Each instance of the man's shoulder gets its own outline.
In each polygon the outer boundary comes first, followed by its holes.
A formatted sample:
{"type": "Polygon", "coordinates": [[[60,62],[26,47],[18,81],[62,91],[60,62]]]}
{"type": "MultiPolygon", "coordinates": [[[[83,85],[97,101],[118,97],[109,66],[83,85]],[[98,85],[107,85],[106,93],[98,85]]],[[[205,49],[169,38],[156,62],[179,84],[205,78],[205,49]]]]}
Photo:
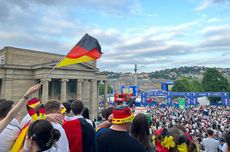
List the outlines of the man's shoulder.
{"type": "Polygon", "coordinates": [[[211,143],[215,143],[219,144],[219,141],[213,138],[205,138],[204,140],[203,138],[203,143],[207,143],[205,142],[210,143],[213,144],[211,143]]]}
{"type": "Polygon", "coordinates": [[[64,130],[63,126],[61,124],[57,123],[51,122],[52,126],[56,129],[63,132],[64,130]]]}
{"type": "Polygon", "coordinates": [[[64,120],[63,124],[62,125],[62,126],[69,125],[80,124],[80,123],[79,119],[73,119],[71,120],[64,120]]]}
{"type": "Polygon", "coordinates": [[[83,118],[79,118],[78,120],[79,120],[81,125],[85,127],[90,127],[88,128],[94,129],[90,123],[89,124],[87,120],[83,118]]]}

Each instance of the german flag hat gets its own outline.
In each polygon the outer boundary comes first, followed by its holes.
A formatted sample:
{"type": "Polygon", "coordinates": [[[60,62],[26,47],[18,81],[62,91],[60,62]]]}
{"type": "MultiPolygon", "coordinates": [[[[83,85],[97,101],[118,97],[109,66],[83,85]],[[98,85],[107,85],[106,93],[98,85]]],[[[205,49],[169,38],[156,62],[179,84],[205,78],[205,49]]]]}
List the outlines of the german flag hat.
{"type": "Polygon", "coordinates": [[[134,118],[134,116],[132,112],[131,111],[130,107],[126,106],[121,106],[117,108],[114,108],[112,113],[113,115],[112,123],[114,124],[118,124],[118,125],[132,122],[132,121],[134,118]]]}

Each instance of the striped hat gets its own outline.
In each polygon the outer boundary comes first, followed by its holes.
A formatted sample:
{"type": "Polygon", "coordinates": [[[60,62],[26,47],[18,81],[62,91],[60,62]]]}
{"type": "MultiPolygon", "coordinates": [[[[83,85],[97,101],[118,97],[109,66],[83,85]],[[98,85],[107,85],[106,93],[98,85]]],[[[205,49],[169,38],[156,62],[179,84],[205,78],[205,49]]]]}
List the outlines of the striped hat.
{"type": "Polygon", "coordinates": [[[33,121],[35,121],[41,119],[46,119],[46,112],[43,105],[38,98],[34,98],[30,100],[29,100],[26,106],[28,114],[29,114],[33,121]]]}
{"type": "Polygon", "coordinates": [[[130,107],[126,106],[121,106],[117,108],[114,108],[112,114],[113,114],[112,123],[114,124],[118,124],[118,125],[132,122],[132,121],[134,118],[134,116],[132,112],[131,111],[130,107]]]}

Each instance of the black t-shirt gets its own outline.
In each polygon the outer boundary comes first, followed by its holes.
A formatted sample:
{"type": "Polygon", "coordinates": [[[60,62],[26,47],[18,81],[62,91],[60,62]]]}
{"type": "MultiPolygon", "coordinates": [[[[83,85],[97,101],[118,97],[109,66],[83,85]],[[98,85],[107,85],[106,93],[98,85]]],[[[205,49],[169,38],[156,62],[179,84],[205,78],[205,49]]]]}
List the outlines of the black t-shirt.
{"type": "Polygon", "coordinates": [[[146,152],[146,151],[143,145],[136,140],[135,138],[130,136],[128,132],[122,131],[117,131],[110,129],[108,129],[100,135],[97,142],[98,152],[146,152]]]}

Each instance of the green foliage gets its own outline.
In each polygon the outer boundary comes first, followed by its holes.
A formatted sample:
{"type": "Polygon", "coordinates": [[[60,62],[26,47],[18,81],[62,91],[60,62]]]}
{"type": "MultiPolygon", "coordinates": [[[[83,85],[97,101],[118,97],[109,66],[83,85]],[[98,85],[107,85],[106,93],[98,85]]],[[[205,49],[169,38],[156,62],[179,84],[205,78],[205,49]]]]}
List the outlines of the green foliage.
{"type": "MultiPolygon", "coordinates": [[[[99,95],[104,95],[104,84],[103,83],[99,83],[99,95]]],[[[106,93],[110,94],[114,92],[113,91],[112,87],[108,84],[108,92],[106,93]]]]}
{"type": "Polygon", "coordinates": [[[177,92],[190,92],[191,91],[191,87],[187,78],[182,78],[178,80],[177,79],[174,83],[174,87],[173,85],[172,91],[177,92]]]}
{"type": "MultiPolygon", "coordinates": [[[[230,88],[229,90],[229,83],[227,79],[225,78],[224,77],[218,70],[214,68],[211,68],[207,70],[204,74],[203,81],[202,79],[203,90],[206,92],[229,92],[230,88]]],[[[218,98],[211,98],[210,97],[211,101],[216,101],[220,99],[218,98]]]]}
{"type": "Polygon", "coordinates": [[[190,83],[192,92],[202,92],[203,90],[202,83],[196,80],[191,80],[191,82],[190,83]]]}
{"type": "Polygon", "coordinates": [[[229,83],[227,79],[223,77],[223,76],[218,70],[214,68],[211,68],[207,70],[204,74],[204,76],[202,82],[204,91],[211,92],[223,92],[221,91],[225,92],[229,91],[229,83]]]}
{"type": "Polygon", "coordinates": [[[202,89],[202,85],[199,81],[184,77],[180,78],[182,79],[176,80],[174,83],[174,87],[173,85],[172,91],[179,92],[200,92],[204,89],[202,89]]]}

